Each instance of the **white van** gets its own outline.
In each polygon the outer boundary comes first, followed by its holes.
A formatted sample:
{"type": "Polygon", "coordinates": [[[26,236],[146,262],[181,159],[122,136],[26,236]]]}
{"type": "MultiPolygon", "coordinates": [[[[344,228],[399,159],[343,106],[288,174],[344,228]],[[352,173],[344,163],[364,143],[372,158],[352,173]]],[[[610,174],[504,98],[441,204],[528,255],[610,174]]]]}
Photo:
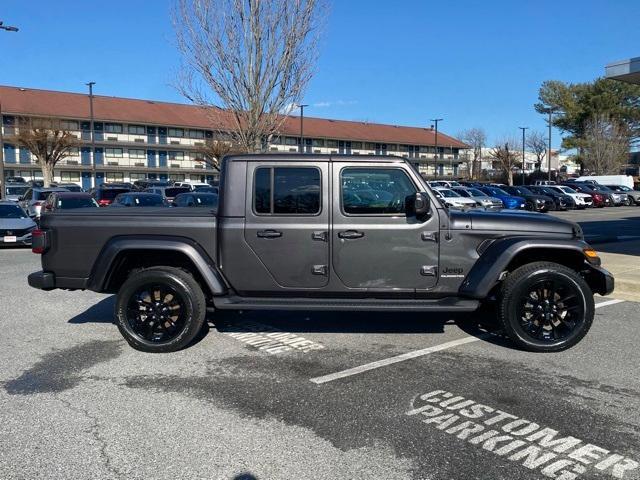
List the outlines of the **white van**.
{"type": "Polygon", "coordinates": [[[634,187],[633,177],[626,175],[600,175],[598,176],[582,176],[577,178],[576,181],[580,182],[583,181],[594,181],[602,185],[623,185],[633,189],[634,187]]]}

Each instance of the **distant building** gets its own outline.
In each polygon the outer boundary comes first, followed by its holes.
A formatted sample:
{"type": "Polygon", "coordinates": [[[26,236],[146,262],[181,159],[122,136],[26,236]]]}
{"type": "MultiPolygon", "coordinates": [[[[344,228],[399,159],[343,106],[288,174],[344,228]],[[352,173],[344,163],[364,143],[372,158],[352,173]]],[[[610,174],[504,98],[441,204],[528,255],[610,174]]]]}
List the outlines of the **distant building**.
{"type": "MultiPolygon", "coordinates": [[[[0,86],[3,154],[6,176],[21,176],[31,179],[42,177],[34,158],[28,150],[18,147],[12,137],[18,129],[17,118],[22,117],[55,118],[63,120],[65,127],[82,140],[82,145],[69,157],[59,163],[54,172],[54,180],[79,183],[85,188],[106,182],[134,181],[145,178],[200,181],[212,180],[217,173],[202,161],[201,146],[231,127],[230,112],[216,109],[208,112],[192,105],[94,95],[94,139],[91,143],[89,96],[84,94],[0,86]]],[[[279,134],[266,145],[269,152],[296,152],[334,154],[395,155],[407,157],[423,174],[454,178],[466,175],[466,144],[439,131],[437,153],[435,132],[432,128],[389,125],[365,122],[335,120],[304,117],[304,146],[300,145],[299,117],[287,117],[279,134]]]]}

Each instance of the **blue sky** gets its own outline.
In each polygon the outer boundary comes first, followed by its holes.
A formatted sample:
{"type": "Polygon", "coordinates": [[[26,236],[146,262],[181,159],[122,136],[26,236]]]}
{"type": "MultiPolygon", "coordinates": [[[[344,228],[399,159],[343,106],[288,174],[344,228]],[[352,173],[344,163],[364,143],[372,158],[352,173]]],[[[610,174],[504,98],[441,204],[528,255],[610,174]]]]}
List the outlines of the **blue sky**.
{"type": "MultiPolygon", "coordinates": [[[[640,0],[535,0],[530,2],[453,0],[448,2],[425,0],[329,0],[332,5],[322,44],[318,68],[305,97],[308,115],[406,125],[430,125],[429,118],[444,118],[440,129],[454,135],[466,128],[483,126],[492,140],[508,135],[519,135],[518,125],[544,130],[546,122],[533,109],[540,83],[548,78],[580,83],[603,75],[605,63],[640,55],[640,0]]],[[[169,17],[171,0],[111,0],[104,2],[60,0],[3,0],[0,9],[0,21],[20,27],[20,33],[0,32],[1,69],[0,84],[84,92],[84,82],[95,80],[98,94],[183,102],[171,83],[179,64],[169,17]]],[[[554,145],[560,143],[556,131],[554,145]]]]}

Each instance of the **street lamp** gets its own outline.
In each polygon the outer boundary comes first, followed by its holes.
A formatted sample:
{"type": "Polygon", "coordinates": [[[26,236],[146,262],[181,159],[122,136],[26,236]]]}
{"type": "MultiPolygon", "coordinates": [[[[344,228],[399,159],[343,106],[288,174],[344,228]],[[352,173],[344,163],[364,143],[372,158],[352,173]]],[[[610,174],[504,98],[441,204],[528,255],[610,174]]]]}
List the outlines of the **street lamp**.
{"type": "Polygon", "coordinates": [[[558,108],[551,107],[543,110],[544,113],[548,113],[548,180],[551,180],[551,149],[552,127],[552,117],[553,113],[558,112],[558,108]]]}
{"type": "Polygon", "coordinates": [[[93,96],[93,87],[96,82],[91,81],[84,84],[89,87],[89,96],[90,118],[90,132],[91,152],[92,176],[93,177],[92,182],[96,187],[95,182],[97,182],[96,164],[95,157],[95,151],[94,128],[94,119],[93,96]]]}
{"type": "MultiPolygon", "coordinates": [[[[0,102],[0,200],[4,198],[5,194],[5,185],[4,162],[4,150],[3,131],[4,125],[1,104],[0,102]]],[[[12,26],[5,26],[1,20],[0,22],[0,29],[11,32],[17,32],[19,28],[12,26]]]]}
{"type": "Polygon", "coordinates": [[[434,173],[436,180],[438,176],[437,169],[438,147],[438,123],[444,119],[440,118],[435,118],[437,119],[432,119],[429,121],[434,122],[435,126],[435,148],[434,173]]]}
{"type": "Polygon", "coordinates": [[[517,127],[522,130],[522,184],[524,187],[525,183],[525,131],[530,128],[528,127],[517,127]]]}
{"type": "Polygon", "coordinates": [[[303,122],[304,120],[304,108],[310,105],[306,104],[300,104],[296,106],[301,109],[300,110],[300,143],[301,153],[305,153],[304,138],[303,122]]]}

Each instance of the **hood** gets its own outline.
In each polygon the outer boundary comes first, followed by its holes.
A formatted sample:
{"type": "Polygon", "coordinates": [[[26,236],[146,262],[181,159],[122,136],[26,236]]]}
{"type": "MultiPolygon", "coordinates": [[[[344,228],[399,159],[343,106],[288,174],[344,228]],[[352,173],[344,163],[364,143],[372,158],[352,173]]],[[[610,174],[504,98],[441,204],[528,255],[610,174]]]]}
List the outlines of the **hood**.
{"type": "Polygon", "coordinates": [[[509,232],[530,235],[545,233],[563,234],[574,237],[578,233],[582,236],[581,229],[576,223],[561,219],[553,216],[524,211],[503,210],[499,212],[493,212],[481,210],[465,212],[450,212],[451,223],[452,229],[468,229],[501,232],[509,232]]]}
{"type": "Polygon", "coordinates": [[[15,219],[0,218],[0,229],[5,230],[21,230],[29,228],[36,226],[36,224],[31,218],[15,219]]]}
{"type": "Polygon", "coordinates": [[[20,195],[6,195],[5,200],[11,201],[18,202],[20,198],[20,195]]]}

